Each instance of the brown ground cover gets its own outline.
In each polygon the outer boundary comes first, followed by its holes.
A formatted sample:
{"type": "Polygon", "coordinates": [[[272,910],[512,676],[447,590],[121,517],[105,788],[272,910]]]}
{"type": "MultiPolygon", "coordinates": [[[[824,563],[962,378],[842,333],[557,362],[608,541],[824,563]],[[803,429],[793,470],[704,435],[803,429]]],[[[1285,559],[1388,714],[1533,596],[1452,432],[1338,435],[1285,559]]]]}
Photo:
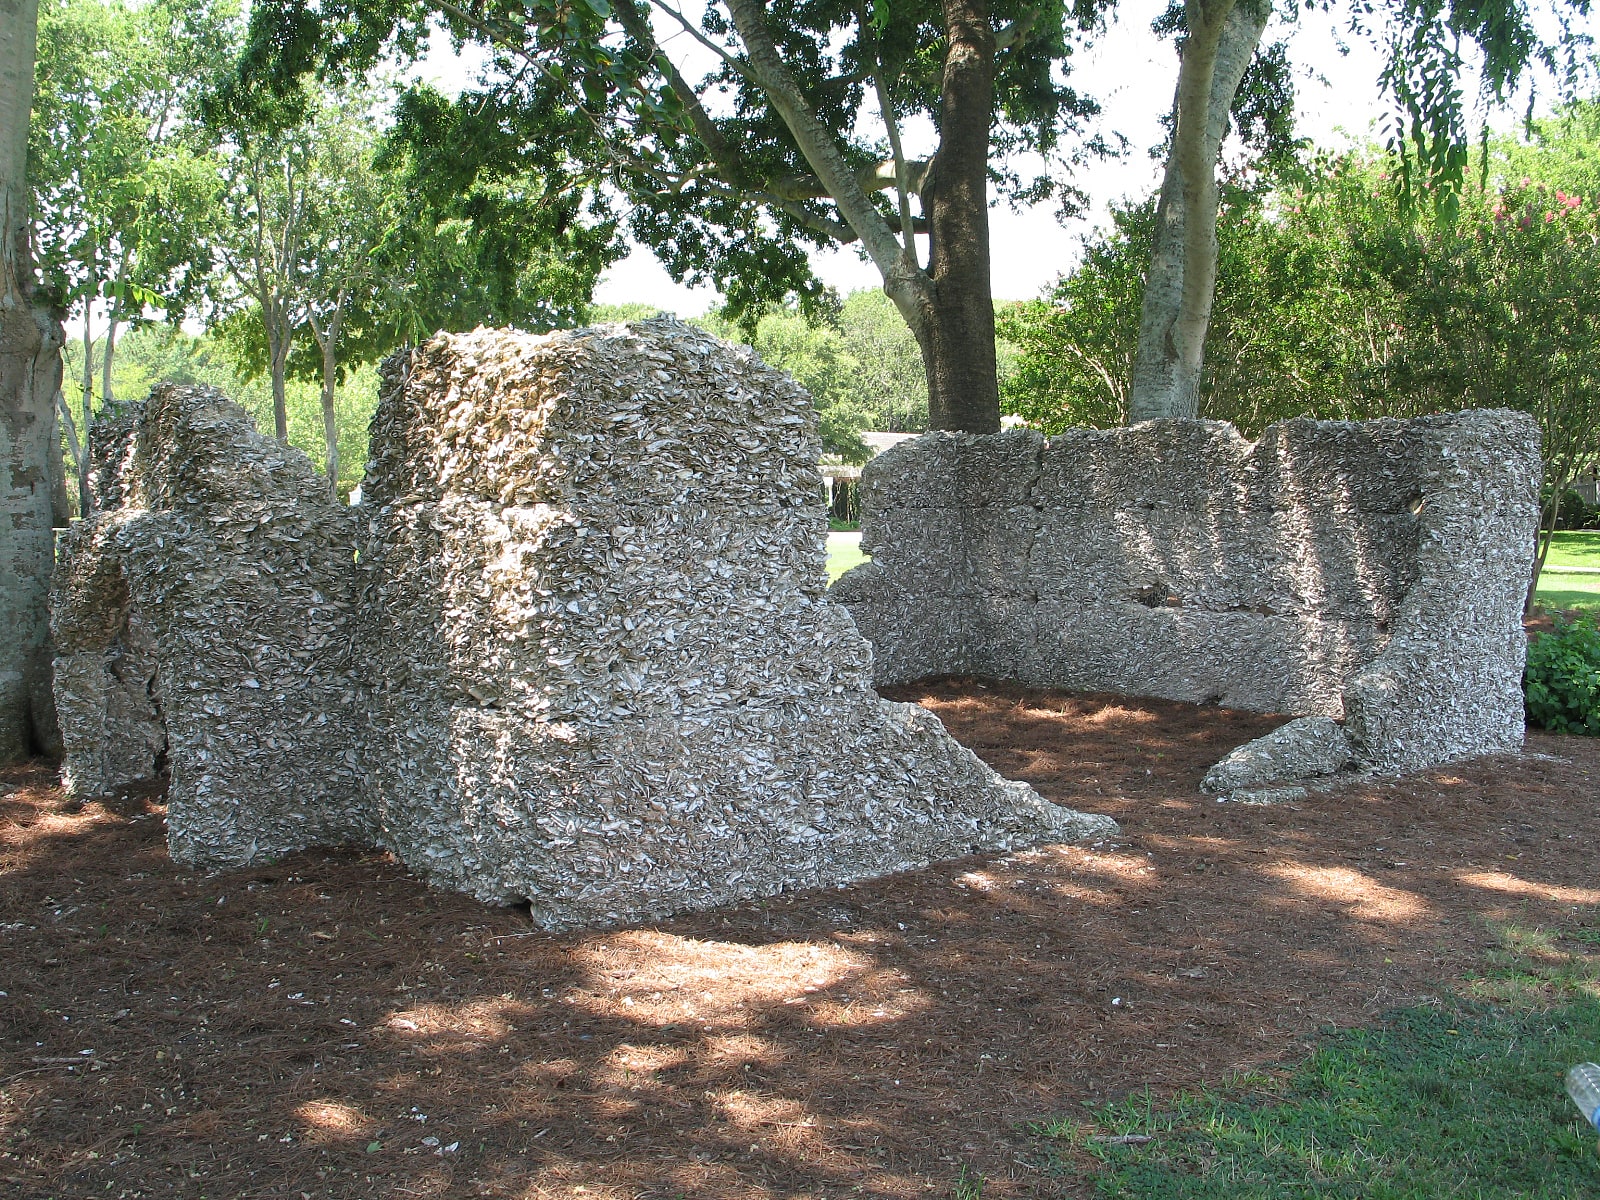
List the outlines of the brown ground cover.
{"type": "Polygon", "coordinates": [[[1600,747],[1582,739],[1530,738],[1531,756],[1471,762],[1407,780],[1363,784],[1277,809],[1220,805],[1195,791],[1204,767],[1275,720],[1223,710],[946,681],[898,691],[936,710],[955,734],[1000,770],[1069,805],[1116,815],[1126,831],[1117,844],[968,859],[848,889],[797,895],[636,928],[554,937],[533,930],[522,915],[427,891],[384,855],[308,853],[267,868],[205,876],[170,863],[156,795],[70,806],[43,765],[0,777],[0,1193],[22,1197],[667,1197],[947,1196],[981,1173],[986,1197],[1082,1195],[1083,1181],[1044,1173],[1027,1123],[1150,1086],[1157,1092],[1302,1058],[1319,1031],[1431,995],[1482,956],[1492,919],[1568,929],[1592,921],[1600,896],[1593,849],[1600,840],[1600,747]]]}

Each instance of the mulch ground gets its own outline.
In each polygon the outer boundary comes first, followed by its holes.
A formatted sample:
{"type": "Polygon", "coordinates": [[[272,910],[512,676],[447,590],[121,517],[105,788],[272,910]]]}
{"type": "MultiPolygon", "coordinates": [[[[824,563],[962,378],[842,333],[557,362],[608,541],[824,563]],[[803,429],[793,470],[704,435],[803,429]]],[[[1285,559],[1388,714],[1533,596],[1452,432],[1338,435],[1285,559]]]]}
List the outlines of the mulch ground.
{"type": "Polygon", "coordinates": [[[269,868],[205,875],[174,866],[165,852],[159,794],[70,805],[43,764],[0,775],[0,1192],[21,1197],[944,1197],[983,1175],[985,1197],[1085,1195],[1083,1180],[1042,1171],[1029,1123],[1147,1088],[1163,1091],[1302,1059],[1319,1033],[1434,994],[1484,955],[1491,919],[1569,930],[1597,922],[1600,746],[1586,740],[1530,736],[1528,756],[1473,762],[1264,809],[1219,804],[1196,793],[1204,767],[1275,720],[1210,708],[945,681],[898,692],[937,711],[955,735],[999,769],[1065,804],[1117,816],[1125,833],[1115,845],[974,858],[846,889],[790,896],[642,927],[555,937],[536,932],[521,914],[429,892],[384,855],[305,853],[269,868]]]}

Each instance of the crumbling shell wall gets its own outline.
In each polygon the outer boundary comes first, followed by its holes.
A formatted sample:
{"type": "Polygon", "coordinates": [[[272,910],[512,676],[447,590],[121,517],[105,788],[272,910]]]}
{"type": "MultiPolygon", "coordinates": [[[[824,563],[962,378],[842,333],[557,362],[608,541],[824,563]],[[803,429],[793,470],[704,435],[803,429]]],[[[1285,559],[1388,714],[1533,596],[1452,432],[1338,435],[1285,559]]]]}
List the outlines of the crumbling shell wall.
{"type": "Polygon", "coordinates": [[[360,789],[356,684],[349,662],[354,523],[346,508],[334,502],[305,456],[257,433],[247,413],[211,388],[162,385],[148,399],[97,425],[91,438],[91,481],[98,510],[66,537],[54,584],[52,631],[57,650],[55,693],[63,728],[68,786],[91,792],[153,776],[163,763],[170,769],[168,837],[175,859],[210,864],[243,863],[315,844],[372,843],[379,837],[360,789]]]}
{"type": "Polygon", "coordinates": [[[529,898],[535,918],[550,927],[642,917],[891,872],[970,852],[1105,833],[1114,826],[1046,803],[1024,785],[1002,781],[917,707],[886,703],[870,689],[870,652],[845,611],[825,600],[825,527],[814,413],[802,389],[755,358],[674,321],[536,337],[488,331],[434,338],[411,358],[388,363],[364,489],[358,648],[374,708],[366,760],[376,809],[398,854],[432,880],[492,900],[529,898]]]}
{"type": "Polygon", "coordinates": [[[1497,410],[1357,423],[1296,420],[1272,426],[1252,445],[1225,423],[1173,419],[1113,430],[1075,430],[1049,439],[1026,429],[991,435],[933,434],[897,446],[868,465],[862,481],[862,547],[873,559],[844,576],[832,591],[874,646],[878,684],[955,673],[1341,719],[1362,762],[1380,770],[1410,770],[1454,757],[1517,748],[1523,737],[1521,611],[1536,523],[1540,473],[1537,427],[1526,415],[1497,410]]]}
{"type": "Polygon", "coordinates": [[[683,324],[653,323],[538,337],[486,331],[439,339],[387,363],[361,507],[336,505],[305,456],[258,435],[243,410],[208,388],[165,387],[96,430],[91,475],[101,511],[70,534],[56,582],[57,699],[68,740],[68,781],[87,792],[170,770],[169,839],[175,858],[205,865],[238,864],[316,844],[388,845],[427,880],[494,901],[530,901],[534,918],[550,928],[637,918],[890,872],[971,851],[1109,835],[1115,824],[1046,803],[1025,785],[1001,780],[916,706],[884,703],[870,688],[870,651],[845,610],[826,600],[818,436],[809,399],[789,378],[683,324]]]}

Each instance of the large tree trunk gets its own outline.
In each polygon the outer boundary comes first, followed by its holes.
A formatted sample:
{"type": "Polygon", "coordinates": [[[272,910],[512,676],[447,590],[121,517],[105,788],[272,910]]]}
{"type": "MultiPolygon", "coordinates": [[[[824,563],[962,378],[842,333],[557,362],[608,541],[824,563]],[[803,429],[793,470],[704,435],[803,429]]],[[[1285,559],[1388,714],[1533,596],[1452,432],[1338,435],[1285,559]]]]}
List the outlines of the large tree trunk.
{"type": "Polygon", "coordinates": [[[1271,14],[1267,0],[1189,0],[1186,10],[1188,30],[1181,48],[1173,138],[1160,195],[1150,268],[1147,275],[1127,418],[1130,424],[1161,417],[1194,417],[1198,409],[1205,340],[1216,285],[1218,193],[1216,170],[1233,100],[1271,14]]]}
{"type": "Polygon", "coordinates": [[[770,36],[762,0],[728,0],[729,11],[747,50],[746,63],[790,131],[820,183],[879,270],[885,288],[919,344],[930,391],[931,427],[985,433],[1000,428],[990,276],[987,198],[987,161],[994,102],[995,38],[985,0],[945,0],[944,12],[949,42],[942,84],[939,148],[931,170],[934,184],[923,183],[924,206],[929,209],[932,243],[929,271],[921,270],[866,195],[855,172],[845,161],[836,139],[805,100],[770,36]]]}
{"type": "Polygon", "coordinates": [[[985,433],[1000,428],[987,195],[990,131],[993,117],[995,39],[985,0],[946,0],[943,6],[949,43],[942,81],[938,153],[922,194],[930,224],[929,284],[921,303],[923,318],[919,339],[929,388],[930,428],[985,433]]]}
{"type": "Polygon", "coordinates": [[[30,199],[25,176],[27,135],[31,110],[38,0],[0,0],[0,763],[32,753],[60,749],[51,694],[51,656],[48,634],[48,590],[54,561],[55,473],[51,458],[60,454],[53,400],[60,382],[61,328],[56,316],[36,305],[28,219],[30,199]]]}

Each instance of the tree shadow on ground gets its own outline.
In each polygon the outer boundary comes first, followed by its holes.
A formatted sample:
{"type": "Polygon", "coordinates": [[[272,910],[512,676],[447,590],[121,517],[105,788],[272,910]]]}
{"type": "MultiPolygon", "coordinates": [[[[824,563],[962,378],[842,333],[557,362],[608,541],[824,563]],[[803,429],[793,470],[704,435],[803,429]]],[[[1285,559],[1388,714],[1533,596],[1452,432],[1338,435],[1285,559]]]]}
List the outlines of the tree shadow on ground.
{"type": "Polygon", "coordinates": [[[951,681],[896,693],[925,703],[1004,774],[1028,779],[1052,800],[1118,816],[1126,833],[1118,844],[978,857],[849,888],[786,896],[634,928],[550,936],[518,913],[428,891],[385,855],[311,852],[265,868],[202,875],[170,862],[155,794],[66,804],[43,767],[0,776],[0,925],[5,947],[0,1017],[0,1181],[15,1196],[364,1197],[368,1196],[655,1197],[947,1196],[982,1176],[985,1196],[1082,1195],[1081,1180],[1046,1173],[1027,1123],[1148,1087],[1160,1092],[1300,1058],[1321,1030],[1432,994],[1480,957],[1496,922],[1592,932],[1600,922],[1589,852],[1600,830],[1592,799],[1600,753],[1583,739],[1535,739],[1546,758],[1479,760],[1404,781],[1371,782],[1275,810],[1219,805],[1194,790],[1204,767],[1275,720],[1188,706],[951,681]]]}

